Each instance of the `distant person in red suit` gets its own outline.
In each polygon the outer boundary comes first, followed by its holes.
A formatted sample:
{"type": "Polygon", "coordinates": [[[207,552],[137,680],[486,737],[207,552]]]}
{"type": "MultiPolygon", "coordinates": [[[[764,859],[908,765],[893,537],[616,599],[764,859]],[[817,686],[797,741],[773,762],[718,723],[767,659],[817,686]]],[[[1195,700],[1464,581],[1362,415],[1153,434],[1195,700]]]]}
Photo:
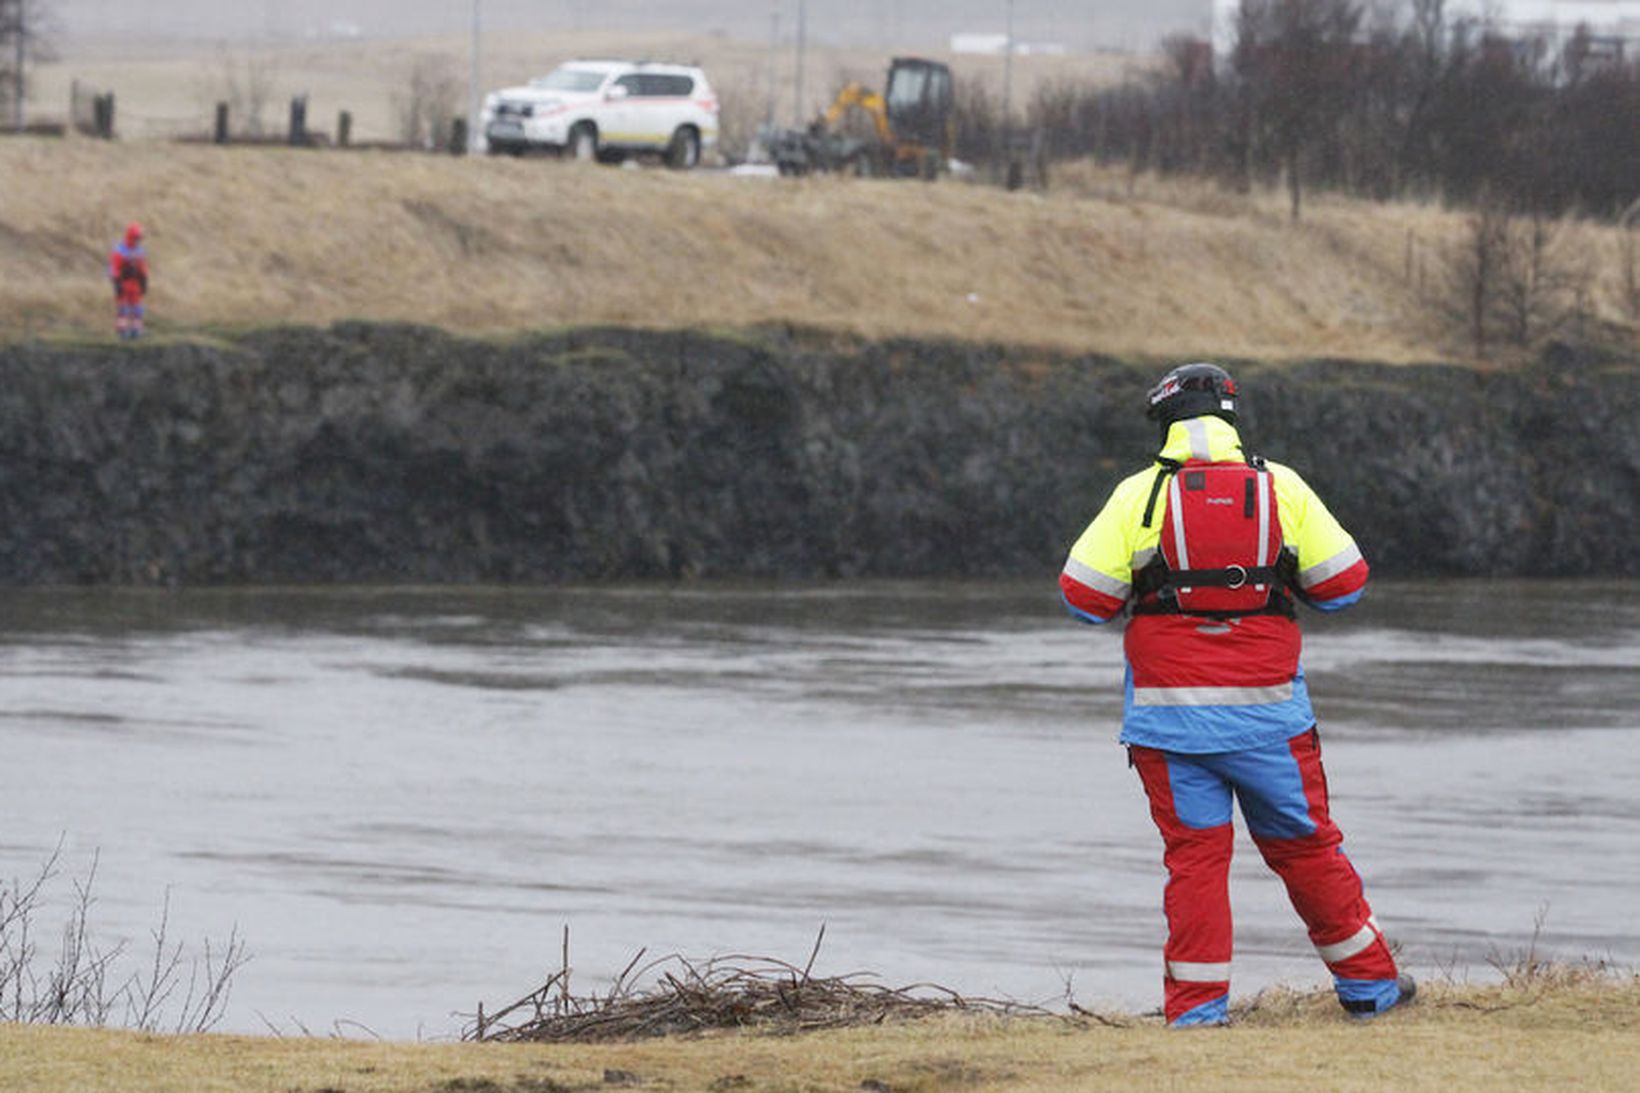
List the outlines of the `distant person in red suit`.
{"type": "Polygon", "coordinates": [[[116,335],[123,339],[134,339],[142,336],[144,319],[144,298],[147,292],[149,272],[141,225],[134,222],[127,225],[123,239],[115,245],[111,255],[109,273],[113,285],[116,308],[116,335]]]}

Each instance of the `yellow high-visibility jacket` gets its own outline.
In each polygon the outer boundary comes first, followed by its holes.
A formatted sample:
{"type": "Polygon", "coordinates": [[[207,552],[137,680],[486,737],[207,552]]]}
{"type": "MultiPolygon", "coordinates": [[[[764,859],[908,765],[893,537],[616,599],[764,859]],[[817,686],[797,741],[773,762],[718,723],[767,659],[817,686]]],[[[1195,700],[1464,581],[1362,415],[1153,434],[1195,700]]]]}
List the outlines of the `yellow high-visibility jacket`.
{"type": "MultiPolygon", "coordinates": [[[[1307,730],[1314,721],[1298,660],[1300,640],[1295,621],[1275,614],[1214,621],[1187,615],[1139,615],[1129,624],[1125,638],[1127,673],[1123,741],[1175,751],[1204,752],[1262,746],[1307,730]]],[[[1166,489],[1157,500],[1149,526],[1144,525],[1160,462],[1123,480],[1073,546],[1060,576],[1061,593],[1071,613],[1086,622],[1104,623],[1119,615],[1132,596],[1134,575],[1155,557],[1166,520],[1166,489]]],[[[1357,545],[1299,474],[1284,465],[1268,463],[1284,550],[1295,556],[1297,597],[1319,610],[1338,610],[1360,599],[1369,569],[1357,545]]],[[[1236,427],[1217,417],[1206,416],[1173,422],[1159,456],[1178,463],[1243,462],[1245,457],[1236,427]]]]}

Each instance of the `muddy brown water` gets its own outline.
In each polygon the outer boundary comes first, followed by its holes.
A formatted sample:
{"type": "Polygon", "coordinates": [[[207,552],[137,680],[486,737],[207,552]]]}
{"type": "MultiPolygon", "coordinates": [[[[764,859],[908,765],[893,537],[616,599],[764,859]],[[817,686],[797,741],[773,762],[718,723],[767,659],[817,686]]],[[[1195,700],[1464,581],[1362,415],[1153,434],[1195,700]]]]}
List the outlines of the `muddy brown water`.
{"type": "MultiPolygon", "coordinates": [[[[872,971],[892,985],[928,980],[971,994],[1144,1009],[1159,1002],[1161,848],[1116,738],[1121,678],[1120,636],[1063,618],[1051,581],[1030,583],[868,583],[515,590],[8,591],[0,641],[0,877],[26,877],[62,838],[65,876],[99,858],[93,924],[100,938],[144,945],[169,896],[172,937],[244,935],[253,959],[237,976],[223,1029],[372,1031],[392,1037],[451,1036],[477,1001],[511,1002],[555,969],[568,924],[576,990],[601,990],[635,953],[762,954],[802,963],[824,922],[817,975],[872,971]]],[[[1483,978],[1534,942],[1542,954],[1640,963],[1640,603],[1635,582],[1378,582],[1354,612],[1309,621],[1305,660],[1327,754],[1335,809],[1379,917],[1416,971],[1483,978]]],[[[1324,981],[1300,925],[1243,832],[1237,846],[1235,993],[1324,981]]]]}

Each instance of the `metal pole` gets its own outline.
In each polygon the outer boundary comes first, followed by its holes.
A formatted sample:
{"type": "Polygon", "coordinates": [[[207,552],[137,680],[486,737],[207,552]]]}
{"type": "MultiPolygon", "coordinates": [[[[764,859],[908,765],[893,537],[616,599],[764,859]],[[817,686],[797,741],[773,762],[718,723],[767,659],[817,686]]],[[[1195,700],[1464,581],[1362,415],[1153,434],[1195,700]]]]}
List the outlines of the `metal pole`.
{"type": "Polygon", "coordinates": [[[26,41],[28,33],[28,17],[26,0],[16,0],[15,51],[15,60],[13,98],[14,129],[20,133],[25,129],[25,110],[24,103],[25,85],[24,67],[26,56],[26,41]]]}
{"type": "Polygon", "coordinates": [[[1006,0],[1006,29],[1005,38],[1003,111],[1005,123],[1011,127],[1011,100],[1012,66],[1014,47],[1013,16],[1014,8],[1014,0],[1006,0]]]}
{"type": "Polygon", "coordinates": [[[768,70],[767,108],[764,120],[766,127],[773,129],[777,107],[777,63],[779,36],[780,13],[778,5],[771,5],[771,14],[770,18],[771,30],[768,70]]]}
{"type": "Polygon", "coordinates": [[[479,76],[481,40],[481,0],[473,0],[470,51],[469,91],[467,143],[468,151],[476,154],[479,150],[481,111],[479,76]]]}
{"type": "Polygon", "coordinates": [[[1003,137],[1002,158],[1006,165],[1005,170],[1011,189],[1014,168],[1012,97],[1012,67],[1014,48],[1013,16],[1015,0],[1006,0],[1003,106],[1003,137]]]}
{"type": "Polygon", "coordinates": [[[803,128],[805,123],[804,88],[804,75],[806,23],[806,0],[798,0],[796,38],[796,66],[794,102],[796,127],[803,128]]]}

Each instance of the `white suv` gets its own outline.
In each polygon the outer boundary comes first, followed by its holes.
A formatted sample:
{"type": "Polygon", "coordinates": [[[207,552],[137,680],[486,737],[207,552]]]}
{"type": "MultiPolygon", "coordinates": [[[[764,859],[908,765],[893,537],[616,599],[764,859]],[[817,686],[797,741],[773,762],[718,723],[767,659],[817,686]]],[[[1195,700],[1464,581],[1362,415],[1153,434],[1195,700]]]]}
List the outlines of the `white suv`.
{"type": "Polygon", "coordinates": [[[485,100],[481,129],[490,153],[520,154],[536,148],[567,152],[577,158],[615,162],[635,153],[663,153],[671,166],[689,169],[699,163],[703,151],[715,146],[718,135],[718,101],[701,69],[679,65],[586,60],[569,62],[526,85],[491,93],[485,100]]]}

